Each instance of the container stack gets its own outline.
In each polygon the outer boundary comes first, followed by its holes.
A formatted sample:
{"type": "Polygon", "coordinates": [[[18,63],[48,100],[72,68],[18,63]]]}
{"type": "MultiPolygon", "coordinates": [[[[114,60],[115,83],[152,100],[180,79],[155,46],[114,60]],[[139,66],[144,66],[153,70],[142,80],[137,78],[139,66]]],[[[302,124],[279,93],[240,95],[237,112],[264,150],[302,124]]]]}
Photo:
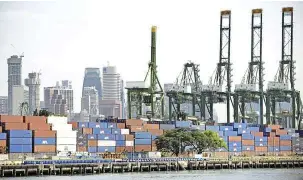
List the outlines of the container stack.
{"type": "Polygon", "coordinates": [[[32,138],[32,131],[30,130],[9,130],[8,133],[8,141],[9,153],[32,153],[33,149],[32,138]]]}
{"type": "Polygon", "coordinates": [[[48,118],[48,123],[51,124],[52,124],[52,128],[54,131],[55,129],[57,133],[56,146],[56,151],[63,152],[76,152],[76,145],[77,131],[73,131],[72,126],[72,125],[67,123],[67,119],[66,117],[62,117],[50,116],[48,118]]]}
{"type": "Polygon", "coordinates": [[[33,152],[36,153],[56,153],[56,131],[48,130],[34,130],[33,133],[33,145],[34,143],[33,152]]]}
{"type": "Polygon", "coordinates": [[[6,133],[2,133],[1,131],[0,136],[0,154],[4,154],[6,150],[7,146],[7,134],[6,133]]]}

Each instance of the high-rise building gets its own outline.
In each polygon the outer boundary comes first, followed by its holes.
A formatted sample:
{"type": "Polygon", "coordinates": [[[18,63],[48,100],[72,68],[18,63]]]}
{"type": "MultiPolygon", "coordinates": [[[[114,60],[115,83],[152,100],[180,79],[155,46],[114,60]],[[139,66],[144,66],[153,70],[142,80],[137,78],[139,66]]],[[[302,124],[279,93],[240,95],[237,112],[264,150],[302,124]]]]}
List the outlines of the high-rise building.
{"type": "Polygon", "coordinates": [[[0,96],[0,114],[7,114],[8,112],[8,107],[7,109],[8,105],[8,97],[6,96],[0,96]]]}
{"type": "Polygon", "coordinates": [[[44,90],[44,98],[45,108],[49,111],[57,115],[67,115],[69,111],[69,113],[73,112],[73,91],[70,81],[68,86],[60,86],[59,82],[58,81],[55,87],[45,87],[44,90]]]}
{"type": "Polygon", "coordinates": [[[100,69],[98,68],[85,68],[85,72],[83,84],[82,91],[82,98],[84,95],[84,87],[95,87],[95,88],[98,92],[99,101],[102,97],[102,91],[101,76],[100,69]]]}
{"type": "MultiPolygon", "coordinates": [[[[21,115],[21,111],[19,111],[23,108],[21,108],[22,104],[24,101],[24,87],[21,85],[14,85],[12,88],[12,115],[21,115]]],[[[25,113],[29,113],[27,112],[22,112],[25,113]]]]}
{"type": "Polygon", "coordinates": [[[26,79],[25,80],[25,84],[28,88],[29,90],[28,92],[29,98],[28,102],[29,106],[29,112],[33,112],[37,109],[38,110],[40,110],[40,79],[39,77],[40,73],[33,72],[28,74],[28,78],[26,79]]]}
{"type": "Polygon", "coordinates": [[[121,74],[117,73],[117,70],[115,66],[108,66],[103,68],[103,74],[102,79],[103,83],[102,94],[102,100],[100,101],[100,105],[99,110],[100,108],[100,113],[106,116],[112,116],[121,118],[122,116],[122,112],[121,91],[121,84],[120,75],[121,74]]]}
{"type": "Polygon", "coordinates": [[[84,92],[82,97],[81,100],[81,111],[86,110],[89,115],[98,115],[99,113],[99,102],[98,91],[94,88],[96,87],[84,87],[83,92],[84,92]]]}
{"type": "Polygon", "coordinates": [[[8,114],[11,115],[13,114],[13,104],[12,106],[13,98],[13,87],[14,85],[18,85],[21,86],[22,80],[22,60],[23,56],[20,56],[14,55],[7,59],[8,69],[8,114]]]}
{"type": "Polygon", "coordinates": [[[124,82],[125,81],[121,80],[121,102],[122,106],[121,104],[122,112],[122,119],[126,119],[126,106],[125,93],[124,88],[125,90],[124,82]]]}

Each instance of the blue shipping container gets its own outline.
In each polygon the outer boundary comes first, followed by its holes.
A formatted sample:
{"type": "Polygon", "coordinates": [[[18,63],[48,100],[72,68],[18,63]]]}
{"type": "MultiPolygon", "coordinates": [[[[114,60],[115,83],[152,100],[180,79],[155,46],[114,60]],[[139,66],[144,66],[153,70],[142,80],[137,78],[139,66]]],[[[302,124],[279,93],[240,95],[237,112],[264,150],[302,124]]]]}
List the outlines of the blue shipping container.
{"type": "Polygon", "coordinates": [[[280,151],[291,151],[291,146],[280,146],[280,151]]]}
{"type": "Polygon", "coordinates": [[[115,128],[116,129],[117,128],[117,124],[115,123],[108,123],[108,128],[115,128]]]}
{"type": "Polygon", "coordinates": [[[7,138],[7,134],[5,133],[0,133],[0,140],[6,140],[7,138]]]}
{"type": "Polygon", "coordinates": [[[114,134],[121,134],[121,129],[112,129],[111,133],[114,134]]]}
{"type": "Polygon", "coordinates": [[[98,128],[94,128],[93,130],[93,134],[111,134],[111,129],[98,128]]]}
{"type": "Polygon", "coordinates": [[[220,137],[224,136],[224,132],[223,131],[219,131],[218,134],[220,137]]]}
{"type": "Polygon", "coordinates": [[[138,139],[151,139],[151,133],[149,132],[136,132],[135,134],[135,138],[138,139]]]}
{"type": "Polygon", "coordinates": [[[87,139],[90,140],[91,139],[92,140],[97,139],[97,135],[93,134],[91,135],[87,135],[87,139]]]}
{"type": "Polygon", "coordinates": [[[78,128],[88,128],[88,122],[78,122],[78,128]]]}
{"type": "Polygon", "coordinates": [[[220,127],[218,126],[208,126],[207,124],[206,129],[206,130],[215,131],[220,131],[220,127]]]}
{"type": "Polygon", "coordinates": [[[34,138],[34,144],[37,145],[56,145],[56,138],[34,138]]]}
{"type": "Polygon", "coordinates": [[[242,145],[242,143],[240,142],[229,142],[228,145],[230,147],[241,147],[242,145]]]}
{"type": "Polygon", "coordinates": [[[109,134],[99,134],[98,136],[98,140],[115,140],[115,135],[109,134]]]}
{"type": "MultiPolygon", "coordinates": [[[[280,135],[280,140],[291,140],[292,136],[291,138],[291,135],[280,135]]],[[[281,149],[281,151],[282,151],[282,150],[281,149]]]]}
{"type": "Polygon", "coordinates": [[[16,137],[21,138],[19,137],[24,138],[28,138],[32,137],[32,130],[9,130],[8,132],[8,136],[11,138],[18,138],[16,137]]]}
{"type": "Polygon", "coordinates": [[[152,142],[151,139],[135,139],[135,145],[151,145],[152,142]]]}
{"type": "Polygon", "coordinates": [[[242,150],[242,148],[240,147],[230,147],[229,150],[229,152],[241,152],[242,150]]]}
{"type": "Polygon", "coordinates": [[[88,147],[88,152],[91,153],[96,153],[97,151],[97,147],[88,147]]]}
{"type": "Polygon", "coordinates": [[[224,137],[220,137],[222,138],[224,142],[228,142],[228,137],[226,136],[222,136],[224,137]]]}
{"type": "Polygon", "coordinates": [[[152,136],[152,141],[156,140],[159,136],[153,135],[152,136]]]}
{"type": "Polygon", "coordinates": [[[32,144],[32,138],[9,138],[9,144],[12,145],[27,145],[32,144]]]}
{"type": "Polygon", "coordinates": [[[233,131],[233,126],[220,126],[220,129],[218,130],[223,131],[233,131]]]}
{"type": "Polygon", "coordinates": [[[269,146],[268,148],[268,152],[279,152],[280,150],[280,148],[278,147],[269,146]]]}
{"type": "Polygon", "coordinates": [[[116,146],[119,147],[124,147],[125,145],[125,141],[116,141],[116,146]]]}
{"type": "Polygon", "coordinates": [[[88,125],[90,129],[91,128],[106,128],[104,129],[108,128],[108,124],[106,123],[91,122],[90,121],[88,125]]]}
{"type": "Polygon", "coordinates": [[[258,127],[248,127],[247,129],[254,132],[259,132],[260,128],[258,127]]]}
{"type": "Polygon", "coordinates": [[[244,134],[242,134],[242,140],[254,140],[254,135],[246,133],[244,134]]]}
{"type": "Polygon", "coordinates": [[[249,133],[251,132],[249,130],[245,128],[243,129],[244,128],[239,128],[238,130],[238,134],[242,134],[249,133]]]}
{"type": "Polygon", "coordinates": [[[224,131],[224,136],[237,136],[238,135],[237,131],[224,131]]]}
{"type": "Polygon", "coordinates": [[[272,129],[267,127],[266,127],[263,132],[268,132],[268,133],[272,131],[272,129]]]}
{"type": "Polygon", "coordinates": [[[10,145],[9,148],[9,152],[12,153],[32,153],[33,147],[32,145],[10,145]]]}
{"type": "Polygon", "coordinates": [[[170,130],[175,129],[175,125],[173,124],[160,124],[160,129],[165,130],[170,130]]]}
{"type": "Polygon", "coordinates": [[[267,141],[255,141],[255,146],[262,147],[263,146],[267,146],[268,142],[267,144],[267,141]]]}
{"type": "Polygon", "coordinates": [[[254,151],[254,146],[242,146],[242,151],[254,151]]]}
{"type": "Polygon", "coordinates": [[[179,128],[190,128],[192,124],[192,122],[190,121],[176,121],[176,127],[179,128]]]}
{"type": "Polygon", "coordinates": [[[247,125],[246,123],[234,123],[233,126],[235,129],[240,129],[238,128],[246,129],[247,125]]]}
{"type": "Polygon", "coordinates": [[[108,147],[102,146],[103,147],[99,146],[97,149],[98,152],[115,152],[116,151],[115,146],[106,146],[108,147]]]}
{"type": "Polygon", "coordinates": [[[268,138],[266,137],[255,137],[255,141],[262,142],[267,142],[268,140],[268,138]]]}
{"type": "Polygon", "coordinates": [[[125,139],[125,135],[123,135],[117,134],[119,135],[115,135],[115,140],[120,141],[122,140],[123,142],[125,139]]]}

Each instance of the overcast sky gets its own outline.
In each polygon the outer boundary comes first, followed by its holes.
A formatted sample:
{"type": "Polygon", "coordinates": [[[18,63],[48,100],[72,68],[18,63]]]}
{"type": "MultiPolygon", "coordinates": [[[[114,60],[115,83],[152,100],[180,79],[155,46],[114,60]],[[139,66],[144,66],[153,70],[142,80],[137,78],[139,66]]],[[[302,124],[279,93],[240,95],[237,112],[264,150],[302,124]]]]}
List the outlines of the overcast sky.
{"type": "MultiPolygon", "coordinates": [[[[294,6],[294,58],[297,62],[296,67],[297,88],[303,91],[303,60],[303,2],[285,2],[231,1],[202,1],[186,0],[182,1],[178,0],[126,0],[90,1],[84,1],[42,2],[0,2],[0,95],[7,95],[7,58],[12,55],[24,52],[23,71],[23,79],[27,77],[27,73],[41,70],[42,87],[55,85],[56,81],[67,79],[73,82],[75,101],[75,110],[80,111],[80,100],[85,67],[101,67],[107,64],[116,65],[123,78],[127,81],[139,81],[144,79],[150,57],[150,28],[153,24],[158,26],[157,43],[157,60],[160,79],[162,84],[174,81],[182,69],[184,63],[190,60],[201,65],[201,78],[205,84],[214,70],[219,59],[219,22],[220,11],[228,9],[232,10],[231,45],[231,60],[233,64],[233,83],[240,83],[241,79],[247,68],[250,57],[250,42],[251,8],[263,8],[264,40],[263,59],[265,63],[265,81],[272,80],[278,69],[278,63],[281,58],[281,9],[285,6],[294,6]],[[16,49],[12,48],[10,44],[14,45],[16,49]]],[[[41,98],[43,94],[41,87],[41,98]]]]}

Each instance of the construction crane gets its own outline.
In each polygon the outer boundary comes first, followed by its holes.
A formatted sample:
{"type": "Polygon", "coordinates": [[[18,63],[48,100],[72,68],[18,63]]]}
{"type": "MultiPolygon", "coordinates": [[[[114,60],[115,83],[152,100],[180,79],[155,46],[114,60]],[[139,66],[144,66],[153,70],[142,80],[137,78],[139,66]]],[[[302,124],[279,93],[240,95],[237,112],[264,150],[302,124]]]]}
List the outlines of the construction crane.
{"type": "Polygon", "coordinates": [[[258,123],[258,119],[260,119],[260,124],[263,124],[263,118],[264,94],[263,90],[264,76],[263,72],[264,70],[262,58],[262,39],[263,35],[262,30],[263,32],[262,17],[262,9],[253,9],[252,12],[251,37],[251,56],[248,68],[242,80],[241,84],[235,84],[234,103],[234,121],[238,123],[240,118],[250,119],[253,123],[258,123]],[[259,115],[257,115],[256,111],[251,108],[249,114],[245,114],[247,109],[246,105],[252,105],[250,104],[255,103],[259,104],[259,115]],[[241,113],[239,116],[239,108],[241,113]],[[256,88],[258,84],[258,89],[256,88]]]}
{"type": "Polygon", "coordinates": [[[160,119],[164,117],[164,92],[159,80],[159,77],[157,72],[156,55],[156,37],[157,27],[152,25],[151,32],[151,60],[148,66],[148,71],[145,77],[144,81],[130,81],[126,82],[127,95],[128,117],[129,119],[133,117],[135,113],[136,118],[142,117],[146,117],[150,119],[153,118],[158,118],[160,119]],[[145,106],[144,108],[150,107],[150,110],[143,113],[143,106],[145,106]],[[150,78],[148,84],[148,77],[150,78]]]}
{"type": "Polygon", "coordinates": [[[169,98],[169,120],[172,120],[172,118],[185,120],[189,112],[186,114],[185,112],[181,111],[181,105],[185,103],[188,104],[186,105],[191,104],[192,108],[191,116],[195,116],[196,111],[200,112],[202,117],[200,100],[201,92],[201,87],[202,83],[199,76],[200,70],[199,65],[195,64],[191,62],[187,62],[189,63],[184,64],[184,67],[182,71],[178,77],[172,88],[166,92],[166,94],[169,98]]]}
{"type": "Polygon", "coordinates": [[[29,110],[29,106],[27,102],[22,102],[21,104],[20,102],[19,111],[19,112],[21,116],[28,115],[30,114],[29,110]]]}
{"type": "Polygon", "coordinates": [[[202,110],[203,118],[206,119],[205,113],[206,107],[209,115],[208,121],[214,121],[214,114],[213,105],[216,103],[226,103],[227,109],[227,123],[231,122],[230,121],[230,110],[231,94],[232,96],[231,89],[231,85],[232,81],[231,79],[232,75],[231,72],[232,72],[230,60],[230,43],[231,37],[230,39],[231,29],[231,13],[231,10],[221,11],[220,20],[220,43],[219,62],[216,69],[215,73],[215,77],[211,76],[208,85],[202,85],[202,101],[201,99],[202,106],[202,110]],[[226,86],[226,90],[222,90],[224,85],[226,86]]]}
{"type": "Polygon", "coordinates": [[[10,45],[15,49],[21,59],[22,58],[24,57],[24,52],[21,53],[21,54],[18,52],[16,47],[12,44],[10,45]]]}
{"type": "Polygon", "coordinates": [[[268,85],[266,95],[266,116],[267,124],[275,124],[279,122],[275,121],[278,119],[283,119],[278,123],[280,124],[285,127],[290,127],[295,128],[297,125],[296,121],[300,121],[301,117],[301,107],[299,92],[295,88],[295,62],[293,59],[293,7],[286,7],[282,9],[282,50],[281,59],[278,71],[274,79],[274,81],[268,82],[268,85]],[[280,108],[280,111],[277,111],[277,105],[280,106],[282,102],[291,103],[291,109],[287,111],[280,108]],[[288,118],[292,123],[287,123],[288,118]]]}

